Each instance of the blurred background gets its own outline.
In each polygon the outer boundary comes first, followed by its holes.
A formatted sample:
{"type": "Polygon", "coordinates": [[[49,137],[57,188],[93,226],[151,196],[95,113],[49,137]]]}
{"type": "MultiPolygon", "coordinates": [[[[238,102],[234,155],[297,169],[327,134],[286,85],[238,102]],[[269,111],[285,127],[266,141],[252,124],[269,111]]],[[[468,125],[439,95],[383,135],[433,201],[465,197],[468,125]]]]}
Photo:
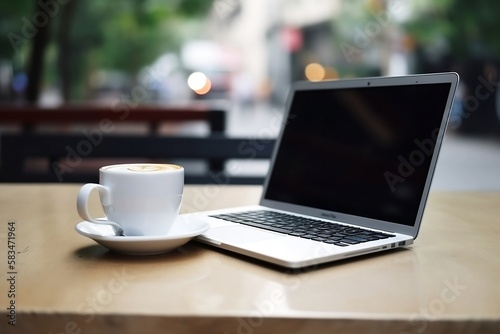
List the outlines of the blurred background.
{"type": "Polygon", "coordinates": [[[230,135],[275,136],[279,128],[273,125],[280,119],[289,87],[296,80],[328,80],[352,77],[455,71],[460,74],[461,79],[435,184],[444,188],[500,188],[500,94],[498,88],[500,65],[500,2],[493,0],[349,0],[122,0],[118,1],[80,0],[0,0],[0,103],[35,103],[41,106],[55,106],[67,103],[92,103],[111,106],[121,102],[134,106],[140,104],[185,104],[199,101],[227,103],[230,135]]]}

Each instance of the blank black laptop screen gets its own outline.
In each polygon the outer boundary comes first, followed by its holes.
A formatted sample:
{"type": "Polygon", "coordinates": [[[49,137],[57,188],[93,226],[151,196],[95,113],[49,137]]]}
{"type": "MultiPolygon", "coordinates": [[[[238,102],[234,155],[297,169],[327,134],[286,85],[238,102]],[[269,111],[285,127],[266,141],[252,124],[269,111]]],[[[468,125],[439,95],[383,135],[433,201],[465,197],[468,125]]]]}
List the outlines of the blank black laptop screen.
{"type": "Polygon", "coordinates": [[[272,200],[413,226],[415,222],[430,166],[438,131],[441,125],[450,89],[450,83],[414,85],[296,91],[294,96],[266,191],[265,198],[272,200]]]}

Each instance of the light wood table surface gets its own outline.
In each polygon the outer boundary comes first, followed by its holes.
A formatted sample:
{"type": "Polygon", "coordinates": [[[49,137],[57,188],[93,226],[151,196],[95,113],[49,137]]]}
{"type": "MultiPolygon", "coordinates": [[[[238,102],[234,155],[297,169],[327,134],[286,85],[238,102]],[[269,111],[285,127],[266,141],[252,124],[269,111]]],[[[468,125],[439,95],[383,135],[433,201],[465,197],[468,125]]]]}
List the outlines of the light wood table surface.
{"type": "MultiPolygon", "coordinates": [[[[1,184],[0,189],[0,267],[3,275],[0,281],[0,333],[94,333],[236,333],[240,334],[275,333],[500,333],[500,193],[486,192],[431,192],[420,235],[412,247],[292,272],[217,250],[193,241],[170,253],[156,256],[128,256],[115,254],[75,232],[75,225],[80,222],[75,205],[79,185],[55,184],[1,184]],[[14,226],[16,257],[14,275],[10,275],[8,249],[9,229],[14,226]],[[9,325],[9,314],[15,315],[15,326],[9,325]]],[[[182,212],[189,212],[247,204],[257,204],[262,188],[255,186],[186,186],[182,212]]],[[[98,210],[98,203],[92,203],[92,210],[98,210]]]]}

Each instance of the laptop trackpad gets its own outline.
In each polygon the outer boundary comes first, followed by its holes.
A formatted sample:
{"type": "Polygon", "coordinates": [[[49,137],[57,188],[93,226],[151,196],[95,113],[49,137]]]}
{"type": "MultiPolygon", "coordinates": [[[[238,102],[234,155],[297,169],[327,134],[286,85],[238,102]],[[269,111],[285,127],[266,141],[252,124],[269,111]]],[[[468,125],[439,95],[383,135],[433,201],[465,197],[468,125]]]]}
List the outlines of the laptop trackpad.
{"type": "Polygon", "coordinates": [[[240,226],[228,226],[224,227],[212,228],[210,230],[203,234],[203,236],[212,239],[216,240],[223,243],[230,244],[239,244],[260,241],[276,238],[284,237],[283,235],[269,231],[262,231],[257,229],[240,226]]]}

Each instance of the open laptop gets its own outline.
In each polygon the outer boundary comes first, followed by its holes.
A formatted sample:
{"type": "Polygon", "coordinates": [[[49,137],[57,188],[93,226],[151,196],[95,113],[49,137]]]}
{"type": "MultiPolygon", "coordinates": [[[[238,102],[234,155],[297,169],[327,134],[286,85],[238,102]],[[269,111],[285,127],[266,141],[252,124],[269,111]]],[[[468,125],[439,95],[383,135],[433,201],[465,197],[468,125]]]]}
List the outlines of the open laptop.
{"type": "Polygon", "coordinates": [[[210,223],[211,228],[196,239],[220,248],[290,268],[298,268],[411,245],[418,234],[439,152],[458,82],[457,73],[440,73],[394,77],[379,77],[316,82],[299,82],[294,85],[288,98],[282,128],[277,141],[259,205],[199,213],[195,214],[210,223]]]}

